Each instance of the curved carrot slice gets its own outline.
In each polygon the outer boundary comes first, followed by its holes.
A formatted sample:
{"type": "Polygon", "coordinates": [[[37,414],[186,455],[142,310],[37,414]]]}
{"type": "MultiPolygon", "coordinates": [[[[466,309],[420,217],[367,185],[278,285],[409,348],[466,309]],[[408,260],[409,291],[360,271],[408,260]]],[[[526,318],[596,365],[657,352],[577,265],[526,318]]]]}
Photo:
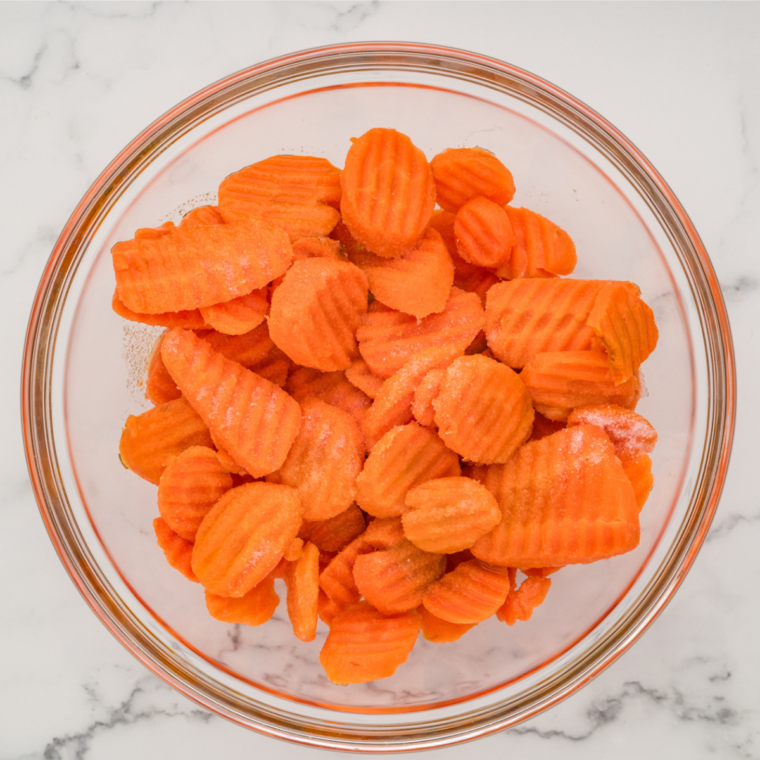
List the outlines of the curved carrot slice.
{"type": "Polygon", "coordinates": [[[160,350],[161,338],[154,347],[149,364],[146,382],[146,397],[156,406],[175,400],[182,395],[163,363],[160,350]]]}
{"type": "Polygon", "coordinates": [[[340,207],[343,221],[353,237],[376,255],[387,257],[398,257],[415,246],[422,236],[433,211],[435,203],[435,187],[431,170],[423,153],[413,145],[408,137],[392,129],[375,128],[355,139],[346,157],[344,170],[341,174],[342,197],[340,207]]]}
{"type": "Polygon", "coordinates": [[[456,641],[474,626],[473,624],[458,624],[449,622],[435,616],[431,613],[422,605],[417,610],[421,620],[423,637],[427,640],[433,643],[448,643],[456,641]]]}
{"type": "Polygon", "coordinates": [[[271,619],[279,603],[279,598],[274,589],[274,577],[269,575],[242,597],[234,598],[219,596],[206,591],[205,596],[207,610],[212,617],[223,622],[253,626],[261,625],[271,619]]]}
{"type": "Polygon", "coordinates": [[[488,291],[494,285],[501,281],[493,270],[471,264],[455,253],[452,258],[455,270],[454,286],[464,291],[477,294],[481,302],[485,306],[488,291]]]}
{"type": "Polygon", "coordinates": [[[353,567],[358,557],[373,550],[372,546],[360,535],[339,552],[327,565],[320,574],[320,586],[330,599],[340,606],[345,607],[359,601],[360,595],[353,576],[353,567]]]}
{"type": "Polygon", "coordinates": [[[318,596],[318,616],[326,625],[331,626],[334,619],[339,613],[345,609],[345,606],[339,604],[328,597],[326,593],[320,589],[318,596]]]}
{"type": "Polygon", "coordinates": [[[510,626],[519,620],[528,621],[531,617],[534,609],[543,602],[551,585],[550,578],[532,576],[525,579],[521,584],[519,588],[508,596],[504,604],[497,613],[498,619],[510,626]]]}
{"type": "Polygon", "coordinates": [[[503,207],[481,196],[479,196],[468,201],[458,210],[454,228],[458,255],[467,262],[476,266],[496,268],[509,262],[515,238],[509,216],[503,207]]]}
{"type": "Polygon", "coordinates": [[[144,240],[161,238],[176,228],[172,221],[168,221],[156,228],[141,228],[136,230],[135,235],[135,239],[140,239],[144,240]]]}
{"type": "Polygon", "coordinates": [[[190,331],[172,330],[162,340],[162,358],[171,375],[184,395],[233,459],[255,478],[275,471],[283,464],[298,431],[301,415],[299,404],[280,388],[213,350],[209,344],[190,331]]]}
{"type": "Polygon", "coordinates": [[[456,275],[456,258],[459,258],[456,246],[456,239],[454,231],[454,227],[456,216],[454,213],[437,209],[433,213],[427,226],[437,231],[440,235],[448,251],[455,263],[455,277],[456,275]]]}
{"type": "Polygon", "coordinates": [[[298,560],[290,564],[285,576],[287,588],[287,604],[288,614],[295,636],[303,641],[311,641],[315,639],[318,614],[319,574],[319,550],[312,542],[305,546],[302,554],[298,560]]]}
{"type": "Polygon", "coordinates": [[[345,371],[345,376],[348,381],[371,399],[375,398],[383,384],[384,378],[374,375],[369,368],[366,362],[362,359],[358,359],[351,364],[345,371]]]}
{"type": "Polygon", "coordinates": [[[343,251],[340,241],[327,237],[315,237],[311,236],[297,239],[292,244],[293,252],[295,261],[311,258],[329,258],[340,261],[347,261],[347,256],[343,251]]]}
{"type": "Polygon", "coordinates": [[[566,425],[564,421],[556,420],[551,420],[540,413],[536,411],[532,432],[529,441],[539,440],[563,429],[566,425]]]}
{"type": "Polygon", "coordinates": [[[199,582],[191,567],[191,558],[193,550],[193,542],[184,539],[174,532],[160,516],[153,521],[153,525],[158,545],[163,552],[169,565],[180,572],[189,580],[193,582],[199,582]]]}
{"type": "Polygon", "coordinates": [[[330,552],[339,552],[352,541],[363,533],[366,527],[366,521],[364,515],[357,505],[353,504],[348,509],[329,519],[308,524],[309,540],[317,546],[321,551],[330,552]]]}
{"type": "Polygon", "coordinates": [[[249,332],[264,322],[269,309],[266,288],[261,288],[223,303],[202,307],[200,311],[206,324],[221,333],[232,335],[241,335],[249,332]]]}
{"type": "Polygon", "coordinates": [[[364,535],[365,542],[373,548],[381,550],[389,550],[407,541],[404,535],[402,522],[400,517],[382,518],[377,518],[372,520],[368,525],[364,535]]]}
{"type": "Polygon", "coordinates": [[[648,498],[654,483],[654,478],[651,470],[652,466],[652,460],[646,453],[638,456],[622,459],[622,464],[625,472],[633,487],[638,508],[641,509],[648,498]]]}
{"type": "Polygon", "coordinates": [[[223,224],[224,220],[219,212],[217,207],[207,205],[205,206],[197,207],[188,212],[182,219],[180,226],[189,227],[207,226],[223,224]]]}
{"type": "Polygon", "coordinates": [[[427,427],[431,426],[434,422],[434,414],[433,401],[439,395],[441,384],[446,375],[445,369],[430,369],[421,380],[414,392],[414,398],[412,404],[412,413],[414,417],[420,425],[427,427]]]}
{"type": "Polygon", "coordinates": [[[291,242],[307,236],[327,237],[340,219],[339,212],[332,207],[320,204],[300,204],[266,200],[260,201],[252,200],[246,203],[246,212],[241,212],[226,206],[220,206],[220,211],[227,224],[243,224],[260,219],[272,226],[283,231],[291,242]]]}
{"type": "Polygon", "coordinates": [[[125,306],[119,297],[117,288],[112,299],[112,308],[115,313],[125,319],[153,326],[174,327],[181,327],[187,329],[202,329],[207,327],[203,317],[198,309],[174,312],[167,312],[155,314],[144,314],[133,311],[125,306]]]}
{"type": "Polygon", "coordinates": [[[653,450],[657,439],[657,433],[655,429],[645,418],[629,409],[613,404],[600,404],[575,408],[570,414],[567,421],[568,425],[581,424],[588,424],[595,425],[605,431],[615,447],[616,453],[621,460],[649,453],[653,450]]]}
{"type": "Polygon", "coordinates": [[[214,349],[230,360],[238,363],[247,368],[252,368],[268,356],[275,346],[269,335],[268,325],[265,323],[248,332],[237,336],[226,335],[213,330],[209,331],[199,332],[198,336],[204,340],[214,349]]]}

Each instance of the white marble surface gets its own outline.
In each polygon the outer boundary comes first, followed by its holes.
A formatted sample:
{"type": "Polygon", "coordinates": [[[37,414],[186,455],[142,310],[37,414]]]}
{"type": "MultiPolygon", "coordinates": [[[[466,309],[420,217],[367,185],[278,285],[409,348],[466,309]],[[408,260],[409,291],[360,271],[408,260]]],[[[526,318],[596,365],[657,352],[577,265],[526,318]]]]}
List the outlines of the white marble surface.
{"type": "Polygon", "coordinates": [[[512,730],[438,753],[454,760],[475,751],[490,759],[512,754],[531,758],[760,758],[760,654],[759,647],[760,510],[756,494],[758,407],[755,379],[760,371],[756,325],[760,315],[760,64],[760,7],[756,4],[698,4],[316,3],[0,4],[0,219],[0,312],[2,316],[0,386],[7,399],[0,471],[0,760],[60,760],[182,757],[186,760],[257,753],[276,758],[327,754],[264,738],[207,713],[152,676],[111,637],[82,600],[57,559],[39,517],[24,463],[17,399],[24,330],[37,282],[57,235],[81,196],[112,157],[142,128],[182,98],[232,71],[293,50],[346,41],[394,39],[438,43],[499,57],[550,80],[596,108],[634,142],[664,175],[692,218],[714,261],[732,321],[739,370],[739,414],[731,470],[719,511],[704,548],[675,599],[633,648],[587,687],[552,710],[512,730]]]}

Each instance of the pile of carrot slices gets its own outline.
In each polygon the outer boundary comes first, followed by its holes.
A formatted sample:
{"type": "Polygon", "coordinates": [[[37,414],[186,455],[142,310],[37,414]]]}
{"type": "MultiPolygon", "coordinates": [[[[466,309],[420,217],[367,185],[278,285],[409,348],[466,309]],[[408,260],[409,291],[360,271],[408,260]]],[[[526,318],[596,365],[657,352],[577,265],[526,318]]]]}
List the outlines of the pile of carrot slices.
{"type": "Polygon", "coordinates": [[[532,210],[512,206],[514,178],[498,157],[480,148],[448,149],[429,160],[406,136],[392,129],[373,129],[352,142],[342,171],[319,157],[276,155],[223,179],[216,206],[196,207],[178,223],[143,229],[111,249],[117,284],[112,307],[123,318],[165,328],[150,361],[145,392],[155,408],[126,420],[118,451],[131,471],[158,486],[157,541],[171,566],[204,588],[208,612],[218,620],[255,626],[270,620],[279,602],[274,579],[284,580],[294,636],[311,642],[320,618],[330,628],[320,658],[329,679],[340,685],[389,677],[406,661],[420,632],[431,642],[452,642],[492,615],[508,625],[528,620],[550,590],[552,573],[567,565],[604,560],[634,549],[639,543],[639,513],[653,485],[651,453],[658,434],[634,409],[641,393],[640,366],[655,348],[658,336],[653,313],[630,282],[567,279],[578,259],[569,233],[532,210]]]}

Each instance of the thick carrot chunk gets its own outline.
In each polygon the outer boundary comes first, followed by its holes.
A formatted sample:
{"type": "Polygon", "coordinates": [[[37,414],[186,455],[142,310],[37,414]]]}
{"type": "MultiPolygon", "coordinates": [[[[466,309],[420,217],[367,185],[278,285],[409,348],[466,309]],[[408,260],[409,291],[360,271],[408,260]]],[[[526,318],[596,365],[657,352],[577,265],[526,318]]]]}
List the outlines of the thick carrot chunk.
{"type": "Polygon", "coordinates": [[[238,598],[219,596],[206,591],[205,596],[207,610],[212,617],[223,622],[253,626],[257,626],[266,622],[271,618],[279,603],[279,598],[274,589],[274,577],[270,574],[243,596],[238,598]]]}

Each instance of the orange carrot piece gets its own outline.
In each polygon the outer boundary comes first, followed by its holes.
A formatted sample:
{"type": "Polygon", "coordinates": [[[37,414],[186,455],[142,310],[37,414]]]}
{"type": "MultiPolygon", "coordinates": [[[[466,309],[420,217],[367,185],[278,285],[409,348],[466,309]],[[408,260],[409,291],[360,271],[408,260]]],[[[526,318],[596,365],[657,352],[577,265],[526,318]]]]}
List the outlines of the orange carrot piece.
{"type": "MultiPolygon", "coordinates": [[[[438,209],[433,212],[428,227],[437,231],[440,235],[452,259],[459,258],[456,247],[456,239],[454,231],[454,227],[456,214],[438,209]]],[[[455,277],[456,275],[456,262],[455,264],[455,277]]]]}
{"type": "Polygon", "coordinates": [[[362,243],[375,255],[391,258],[402,255],[416,245],[421,238],[432,214],[435,203],[435,187],[431,170],[423,153],[413,145],[408,137],[392,129],[375,128],[355,139],[346,157],[344,170],[341,174],[342,197],[340,207],[343,221],[354,239],[362,243]]]}
{"type": "Polygon", "coordinates": [[[172,221],[168,221],[156,228],[141,228],[136,230],[134,238],[144,240],[161,238],[176,228],[172,221]]]}
{"type": "Polygon", "coordinates": [[[245,223],[259,219],[284,232],[291,242],[307,236],[322,237],[328,236],[339,220],[341,214],[334,208],[321,204],[303,204],[266,200],[251,200],[246,202],[244,212],[225,204],[218,207],[227,225],[245,223]]]}
{"type": "Polygon", "coordinates": [[[162,342],[162,359],[180,389],[223,447],[238,464],[254,477],[267,475],[282,466],[298,431],[301,415],[299,404],[280,388],[213,350],[209,344],[190,331],[172,330],[166,334],[162,342]]]}
{"type": "Polygon", "coordinates": [[[273,294],[269,323],[270,335],[275,344],[297,364],[323,371],[345,370],[358,355],[355,333],[367,308],[368,298],[367,279],[363,272],[352,264],[324,258],[313,258],[296,262],[287,273],[282,283],[273,294]]]}
{"type": "Polygon", "coordinates": [[[521,447],[507,463],[488,467],[485,485],[496,497],[502,511],[502,521],[493,531],[477,541],[470,550],[476,558],[496,565],[523,568],[558,566],[593,562],[630,551],[638,545],[640,532],[637,506],[632,486],[606,434],[595,426],[577,425],[521,447]]]}
{"type": "Polygon", "coordinates": [[[507,366],[481,355],[459,357],[447,369],[438,394],[433,401],[434,417],[442,439],[448,447],[469,461],[486,464],[506,462],[518,447],[530,436],[534,415],[531,398],[520,376],[507,366]]]}
{"type": "Polygon", "coordinates": [[[269,310],[266,288],[261,288],[223,303],[202,307],[200,311],[207,325],[221,333],[231,335],[241,335],[249,332],[264,322],[269,310]]]}
{"type": "Polygon", "coordinates": [[[326,625],[331,626],[334,619],[339,613],[345,609],[344,606],[330,599],[324,591],[320,588],[318,596],[318,616],[326,625]]]}
{"type": "Polygon", "coordinates": [[[636,456],[622,459],[622,464],[625,472],[633,487],[638,508],[641,509],[648,498],[654,483],[654,478],[651,470],[652,466],[652,460],[646,453],[636,456]]]}
{"type": "Polygon", "coordinates": [[[268,575],[242,597],[234,598],[219,596],[206,591],[205,596],[207,610],[212,617],[223,622],[253,626],[261,625],[271,619],[279,603],[279,598],[274,589],[274,576],[268,575]]]}
{"type": "Polygon", "coordinates": [[[303,553],[298,560],[290,564],[285,576],[287,588],[287,611],[296,637],[303,641],[311,641],[315,639],[318,616],[319,572],[319,550],[314,544],[310,543],[304,547],[303,553]]]}
{"type": "Polygon", "coordinates": [[[550,578],[532,576],[525,579],[521,584],[519,588],[508,596],[504,604],[497,613],[498,619],[510,626],[519,620],[528,621],[531,617],[534,609],[543,602],[551,585],[550,578]]]}
{"type": "Polygon", "coordinates": [[[125,319],[153,326],[174,327],[181,327],[187,329],[205,329],[206,324],[199,310],[195,309],[187,311],[169,312],[154,314],[141,314],[126,307],[119,297],[117,288],[112,299],[112,308],[115,313],[125,319]]]}
{"type": "Polygon", "coordinates": [[[581,424],[591,424],[601,428],[606,432],[615,447],[616,453],[620,459],[631,458],[650,453],[654,448],[657,438],[657,433],[654,427],[642,416],[626,408],[612,404],[602,404],[585,406],[574,409],[570,414],[567,421],[568,425],[581,424]]]}
{"type": "Polygon", "coordinates": [[[561,567],[547,567],[543,568],[530,568],[521,570],[526,576],[531,577],[547,577],[561,569],[561,567]]]}
{"type": "Polygon", "coordinates": [[[373,374],[366,363],[363,359],[358,359],[351,364],[345,371],[345,376],[348,381],[371,399],[374,399],[382,386],[385,379],[373,374]]]}
{"type": "Polygon", "coordinates": [[[329,258],[340,261],[347,261],[347,256],[343,251],[340,241],[327,237],[305,237],[295,240],[292,244],[293,252],[295,261],[311,258],[329,258]]]}
{"type": "Polygon", "coordinates": [[[359,601],[360,597],[353,575],[353,567],[358,557],[368,552],[372,551],[373,547],[360,535],[350,543],[334,557],[321,572],[319,581],[320,587],[332,601],[344,607],[359,601]]]}
{"type": "Polygon", "coordinates": [[[442,381],[446,375],[445,369],[430,369],[421,380],[414,392],[414,398],[412,404],[412,414],[419,424],[423,426],[428,427],[434,424],[434,414],[433,401],[439,394],[442,381]]]}
{"type": "Polygon", "coordinates": [[[468,263],[457,254],[453,254],[452,259],[455,269],[454,286],[464,291],[474,293],[478,296],[484,307],[486,302],[487,294],[491,287],[500,282],[499,277],[490,269],[468,263]]]}
{"type": "Polygon", "coordinates": [[[250,366],[249,369],[261,377],[282,388],[285,388],[293,362],[279,349],[275,346],[262,360],[250,366]]]}
{"type": "Polygon", "coordinates": [[[183,217],[180,226],[187,227],[209,226],[223,224],[224,220],[219,212],[217,207],[207,205],[194,208],[183,217]]]}
{"type": "Polygon", "coordinates": [[[173,531],[162,518],[158,517],[152,522],[158,545],[163,552],[169,565],[180,572],[189,580],[193,582],[199,582],[191,567],[191,558],[193,550],[193,543],[181,537],[173,531]]]}
{"type": "Polygon", "coordinates": [[[364,515],[357,505],[353,504],[348,509],[329,519],[308,524],[309,534],[309,540],[317,546],[321,551],[332,552],[339,552],[352,541],[363,533],[366,527],[366,521],[364,515]]]}
{"type": "Polygon", "coordinates": [[[535,414],[532,432],[529,441],[539,440],[561,430],[566,426],[564,421],[552,420],[537,412],[535,414]]]}
{"type": "Polygon", "coordinates": [[[437,617],[431,613],[422,605],[416,609],[421,618],[422,632],[424,638],[433,643],[450,643],[456,641],[460,638],[475,625],[471,624],[462,624],[452,623],[437,617]]]}
{"type": "Polygon", "coordinates": [[[509,216],[503,207],[479,195],[466,203],[457,211],[454,229],[458,254],[466,262],[481,267],[497,268],[509,262],[515,238],[509,216]]]}
{"type": "Polygon", "coordinates": [[[208,428],[201,418],[193,409],[185,398],[181,398],[153,408],[137,416],[130,415],[126,421],[119,444],[119,452],[123,464],[139,476],[157,485],[165,468],[172,459],[183,451],[194,446],[213,446],[208,428]]]}
{"type": "Polygon", "coordinates": [[[146,397],[156,406],[175,400],[181,396],[180,392],[163,363],[160,350],[161,339],[159,339],[154,348],[150,359],[146,381],[146,397]]]}
{"type": "Polygon", "coordinates": [[[247,368],[252,368],[267,358],[275,347],[274,343],[269,336],[268,324],[264,323],[252,330],[239,336],[228,336],[213,330],[209,331],[199,332],[198,336],[204,340],[214,349],[230,360],[238,363],[247,368]]]}
{"type": "MultiPolygon", "coordinates": [[[[286,549],[283,555],[283,560],[289,565],[297,561],[302,556],[304,549],[304,543],[303,539],[297,536],[286,549]]],[[[283,572],[283,578],[286,576],[283,572]]]]}

